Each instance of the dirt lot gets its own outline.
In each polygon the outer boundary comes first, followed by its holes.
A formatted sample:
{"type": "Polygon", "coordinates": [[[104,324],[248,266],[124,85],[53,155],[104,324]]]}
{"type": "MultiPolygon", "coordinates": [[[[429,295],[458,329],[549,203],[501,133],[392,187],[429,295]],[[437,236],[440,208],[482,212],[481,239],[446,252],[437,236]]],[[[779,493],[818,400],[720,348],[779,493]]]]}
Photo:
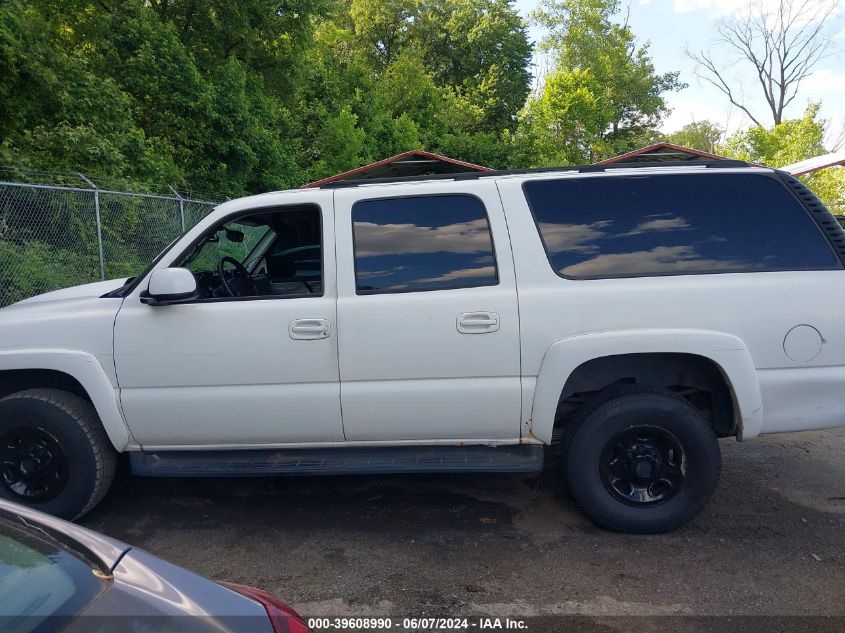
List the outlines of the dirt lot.
{"type": "Polygon", "coordinates": [[[214,480],[145,479],[122,475],[103,504],[82,523],[205,575],[263,587],[286,599],[307,616],[362,614],[407,615],[577,615],[594,617],[683,615],[698,616],[778,615],[845,616],[845,429],[827,432],[771,436],[744,444],[723,440],[724,469],[721,484],[709,506],[692,525],[665,536],[630,536],[602,531],[583,518],[565,495],[554,493],[549,478],[511,475],[415,476],[214,480]]]}

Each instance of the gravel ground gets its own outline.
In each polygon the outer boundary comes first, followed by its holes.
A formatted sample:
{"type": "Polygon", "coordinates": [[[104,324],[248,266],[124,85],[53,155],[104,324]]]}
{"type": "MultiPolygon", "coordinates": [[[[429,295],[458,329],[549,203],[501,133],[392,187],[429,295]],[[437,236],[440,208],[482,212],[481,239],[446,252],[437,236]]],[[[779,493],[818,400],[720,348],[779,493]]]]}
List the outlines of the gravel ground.
{"type": "MultiPolygon", "coordinates": [[[[605,532],[585,520],[565,494],[555,492],[552,475],[376,476],[255,479],[148,479],[121,475],[105,501],[82,521],[87,526],[130,543],[211,578],[259,586],[281,596],[306,616],[374,615],[413,616],[497,615],[502,616],[569,615],[596,622],[616,616],[670,616],[732,616],[839,616],[827,625],[845,625],[845,436],[843,430],[772,436],[745,443],[722,441],[724,464],[721,483],[713,500],[692,524],[668,535],[636,536],[605,532]]],[[[760,629],[776,630],[771,621],[760,629]]]]}

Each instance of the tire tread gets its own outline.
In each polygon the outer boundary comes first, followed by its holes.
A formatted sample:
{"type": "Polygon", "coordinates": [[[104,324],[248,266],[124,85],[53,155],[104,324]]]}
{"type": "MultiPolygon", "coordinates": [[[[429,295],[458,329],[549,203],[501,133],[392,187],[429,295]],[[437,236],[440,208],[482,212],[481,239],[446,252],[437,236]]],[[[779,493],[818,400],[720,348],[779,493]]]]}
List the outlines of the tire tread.
{"type": "MultiPolygon", "coordinates": [[[[611,403],[623,403],[627,401],[635,401],[645,396],[652,395],[675,401],[685,409],[692,413],[706,425],[708,420],[703,419],[698,409],[682,396],[668,390],[646,385],[627,385],[603,393],[599,393],[582,406],[571,419],[564,432],[562,441],[563,457],[560,468],[561,478],[566,489],[570,491],[570,496],[583,512],[605,527],[618,531],[642,533],[667,532],[666,526],[656,525],[649,529],[626,527],[622,528],[615,526],[613,521],[606,517],[598,516],[594,508],[586,507],[577,496],[571,494],[573,487],[567,463],[573,439],[578,430],[595,412],[611,403]]],[[[716,482],[721,477],[721,460],[714,464],[716,482]]],[[[706,505],[716,488],[708,492],[703,501],[706,505]]]]}
{"type": "Polygon", "coordinates": [[[70,392],[51,388],[35,388],[19,391],[4,397],[2,401],[17,400],[37,400],[51,405],[60,410],[73,420],[86,437],[91,447],[96,469],[94,485],[88,499],[81,509],[71,520],[75,520],[88,512],[104,498],[115,476],[117,456],[92,404],[86,400],[70,392]]]}

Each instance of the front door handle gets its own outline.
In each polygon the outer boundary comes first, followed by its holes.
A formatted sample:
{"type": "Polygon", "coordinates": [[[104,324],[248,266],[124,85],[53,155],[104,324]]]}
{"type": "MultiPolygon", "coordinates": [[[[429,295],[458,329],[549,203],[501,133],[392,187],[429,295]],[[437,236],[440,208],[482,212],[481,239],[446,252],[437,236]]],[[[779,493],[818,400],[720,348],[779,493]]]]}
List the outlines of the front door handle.
{"type": "Polygon", "coordinates": [[[317,340],[327,338],[330,334],[330,325],[328,320],[322,319],[297,319],[291,321],[289,325],[289,334],[291,339],[298,340],[317,340]]]}
{"type": "Polygon", "coordinates": [[[478,334],[498,331],[500,324],[500,319],[498,313],[488,312],[469,312],[458,315],[457,320],[457,328],[459,332],[466,334],[478,334]]]}

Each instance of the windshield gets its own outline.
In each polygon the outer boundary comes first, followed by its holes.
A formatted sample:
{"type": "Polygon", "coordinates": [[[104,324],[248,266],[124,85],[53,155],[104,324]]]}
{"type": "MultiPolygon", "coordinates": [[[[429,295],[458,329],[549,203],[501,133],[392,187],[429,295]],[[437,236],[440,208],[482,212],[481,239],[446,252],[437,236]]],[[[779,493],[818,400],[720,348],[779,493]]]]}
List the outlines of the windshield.
{"type": "Polygon", "coordinates": [[[103,585],[92,573],[92,566],[51,542],[0,520],[0,630],[4,633],[31,633],[57,630],[65,619],[75,615],[98,595],[103,585]]]}

